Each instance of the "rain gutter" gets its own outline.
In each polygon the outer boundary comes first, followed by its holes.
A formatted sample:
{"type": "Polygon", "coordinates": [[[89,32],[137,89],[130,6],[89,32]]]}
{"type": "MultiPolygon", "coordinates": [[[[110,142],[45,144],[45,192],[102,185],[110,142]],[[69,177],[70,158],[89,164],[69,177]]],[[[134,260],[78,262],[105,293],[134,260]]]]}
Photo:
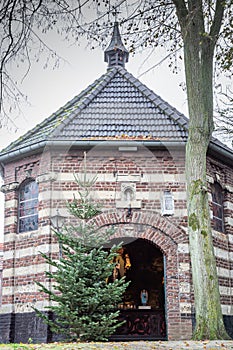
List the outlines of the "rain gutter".
{"type": "Polygon", "coordinates": [[[223,144],[219,144],[212,141],[211,140],[209,147],[208,154],[216,157],[216,156],[221,160],[227,162],[228,165],[233,165],[233,150],[232,150],[223,144]]]}
{"type": "MultiPolygon", "coordinates": [[[[127,147],[138,146],[144,146],[154,148],[180,148],[185,147],[186,141],[163,141],[157,140],[158,141],[143,140],[113,140],[78,140],[74,141],[62,140],[49,140],[47,141],[43,141],[33,144],[27,146],[13,151],[0,154],[0,162],[2,167],[6,163],[13,160],[17,159],[23,156],[35,154],[47,148],[50,149],[54,147],[56,148],[63,147],[69,149],[72,147],[76,147],[89,148],[102,145],[103,146],[109,147],[110,145],[114,147],[121,146],[127,147]]],[[[212,141],[209,146],[209,153],[214,155],[218,154],[221,155],[221,159],[225,159],[225,161],[230,161],[233,165],[233,150],[216,143],[212,141]]]]}
{"type": "Polygon", "coordinates": [[[80,147],[87,148],[101,145],[109,147],[109,145],[114,146],[122,146],[143,145],[149,147],[180,147],[185,146],[185,141],[163,141],[165,142],[159,141],[142,141],[140,140],[136,141],[132,141],[125,140],[127,141],[118,140],[120,141],[104,140],[93,140],[71,141],[63,140],[59,141],[49,140],[47,141],[42,141],[35,144],[32,144],[19,149],[7,152],[0,154],[0,162],[3,163],[11,161],[20,157],[37,153],[42,149],[50,148],[54,147],[58,148],[59,147],[66,147],[69,149],[72,147],[80,147]]]}

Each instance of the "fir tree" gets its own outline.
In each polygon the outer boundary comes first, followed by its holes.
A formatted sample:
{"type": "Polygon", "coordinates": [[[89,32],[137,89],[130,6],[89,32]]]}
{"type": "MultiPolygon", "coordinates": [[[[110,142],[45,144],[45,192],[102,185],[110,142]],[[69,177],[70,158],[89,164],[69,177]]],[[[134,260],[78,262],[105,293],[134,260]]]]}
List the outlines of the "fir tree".
{"type": "Polygon", "coordinates": [[[118,320],[119,311],[117,309],[117,304],[121,302],[123,294],[128,284],[124,279],[116,280],[111,283],[107,283],[108,278],[112,273],[114,266],[113,262],[119,248],[119,246],[115,246],[108,250],[104,249],[103,244],[106,244],[109,239],[110,232],[105,232],[97,230],[95,226],[89,224],[88,221],[100,212],[99,207],[90,199],[90,189],[97,179],[87,180],[85,171],[83,180],[76,176],[76,181],[81,189],[79,192],[80,199],[78,201],[74,196],[74,200],[68,204],[69,211],[76,217],[78,224],[64,227],[62,232],[54,231],[57,237],[62,250],[62,257],[58,261],[45,254],[41,253],[47,263],[51,266],[50,272],[46,272],[46,276],[54,282],[51,290],[41,283],[37,282],[43,292],[47,294],[53,305],[47,307],[48,311],[52,312],[55,316],[53,321],[44,313],[36,309],[37,314],[45,320],[53,332],[65,334],[69,339],[90,341],[93,340],[107,340],[121,324],[118,320]]]}

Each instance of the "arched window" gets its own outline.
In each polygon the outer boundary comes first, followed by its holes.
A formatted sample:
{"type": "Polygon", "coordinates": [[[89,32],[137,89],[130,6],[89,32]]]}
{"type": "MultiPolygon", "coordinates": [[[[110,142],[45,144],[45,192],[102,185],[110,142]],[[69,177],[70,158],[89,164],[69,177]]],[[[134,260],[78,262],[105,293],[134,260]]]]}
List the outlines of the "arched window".
{"type": "Polygon", "coordinates": [[[222,188],[219,183],[215,182],[212,187],[212,197],[213,217],[213,226],[214,230],[222,232],[224,231],[224,224],[223,205],[223,192],[222,188]]]}
{"type": "Polygon", "coordinates": [[[33,179],[32,181],[28,181],[22,184],[20,188],[19,195],[19,204],[18,225],[18,233],[30,231],[39,229],[38,228],[38,185],[33,179]]]}

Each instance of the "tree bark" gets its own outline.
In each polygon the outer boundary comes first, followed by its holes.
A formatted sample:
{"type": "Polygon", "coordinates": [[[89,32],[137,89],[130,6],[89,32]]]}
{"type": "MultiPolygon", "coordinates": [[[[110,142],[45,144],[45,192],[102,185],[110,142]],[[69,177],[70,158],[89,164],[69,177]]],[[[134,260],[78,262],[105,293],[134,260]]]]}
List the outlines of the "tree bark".
{"type": "Polygon", "coordinates": [[[201,1],[189,0],[189,8],[185,10],[184,1],[173,1],[177,5],[178,17],[181,25],[184,44],[184,51],[185,67],[189,112],[189,133],[186,150],[186,170],[188,214],[188,226],[195,304],[195,308],[196,326],[193,338],[198,340],[205,339],[225,339],[229,338],[225,330],[221,308],[217,271],[213,245],[210,214],[208,199],[206,172],[206,159],[207,151],[213,128],[213,65],[215,40],[204,33],[204,22],[201,1]]]}

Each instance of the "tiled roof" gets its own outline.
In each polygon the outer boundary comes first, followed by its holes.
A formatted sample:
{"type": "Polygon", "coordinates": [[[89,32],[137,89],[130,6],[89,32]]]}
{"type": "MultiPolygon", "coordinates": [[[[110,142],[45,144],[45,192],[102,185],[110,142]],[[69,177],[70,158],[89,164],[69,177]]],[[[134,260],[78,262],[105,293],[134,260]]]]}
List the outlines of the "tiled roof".
{"type": "Polygon", "coordinates": [[[8,146],[1,154],[9,153],[15,150],[23,149],[30,145],[37,144],[51,140],[55,140],[59,141],[88,140],[124,139],[124,138],[136,140],[144,139],[155,140],[160,140],[185,141],[187,137],[188,120],[184,115],[180,113],[129,73],[122,67],[117,66],[110,69],[80,94],[74,98],[52,115],[23,136],[8,146]]]}

